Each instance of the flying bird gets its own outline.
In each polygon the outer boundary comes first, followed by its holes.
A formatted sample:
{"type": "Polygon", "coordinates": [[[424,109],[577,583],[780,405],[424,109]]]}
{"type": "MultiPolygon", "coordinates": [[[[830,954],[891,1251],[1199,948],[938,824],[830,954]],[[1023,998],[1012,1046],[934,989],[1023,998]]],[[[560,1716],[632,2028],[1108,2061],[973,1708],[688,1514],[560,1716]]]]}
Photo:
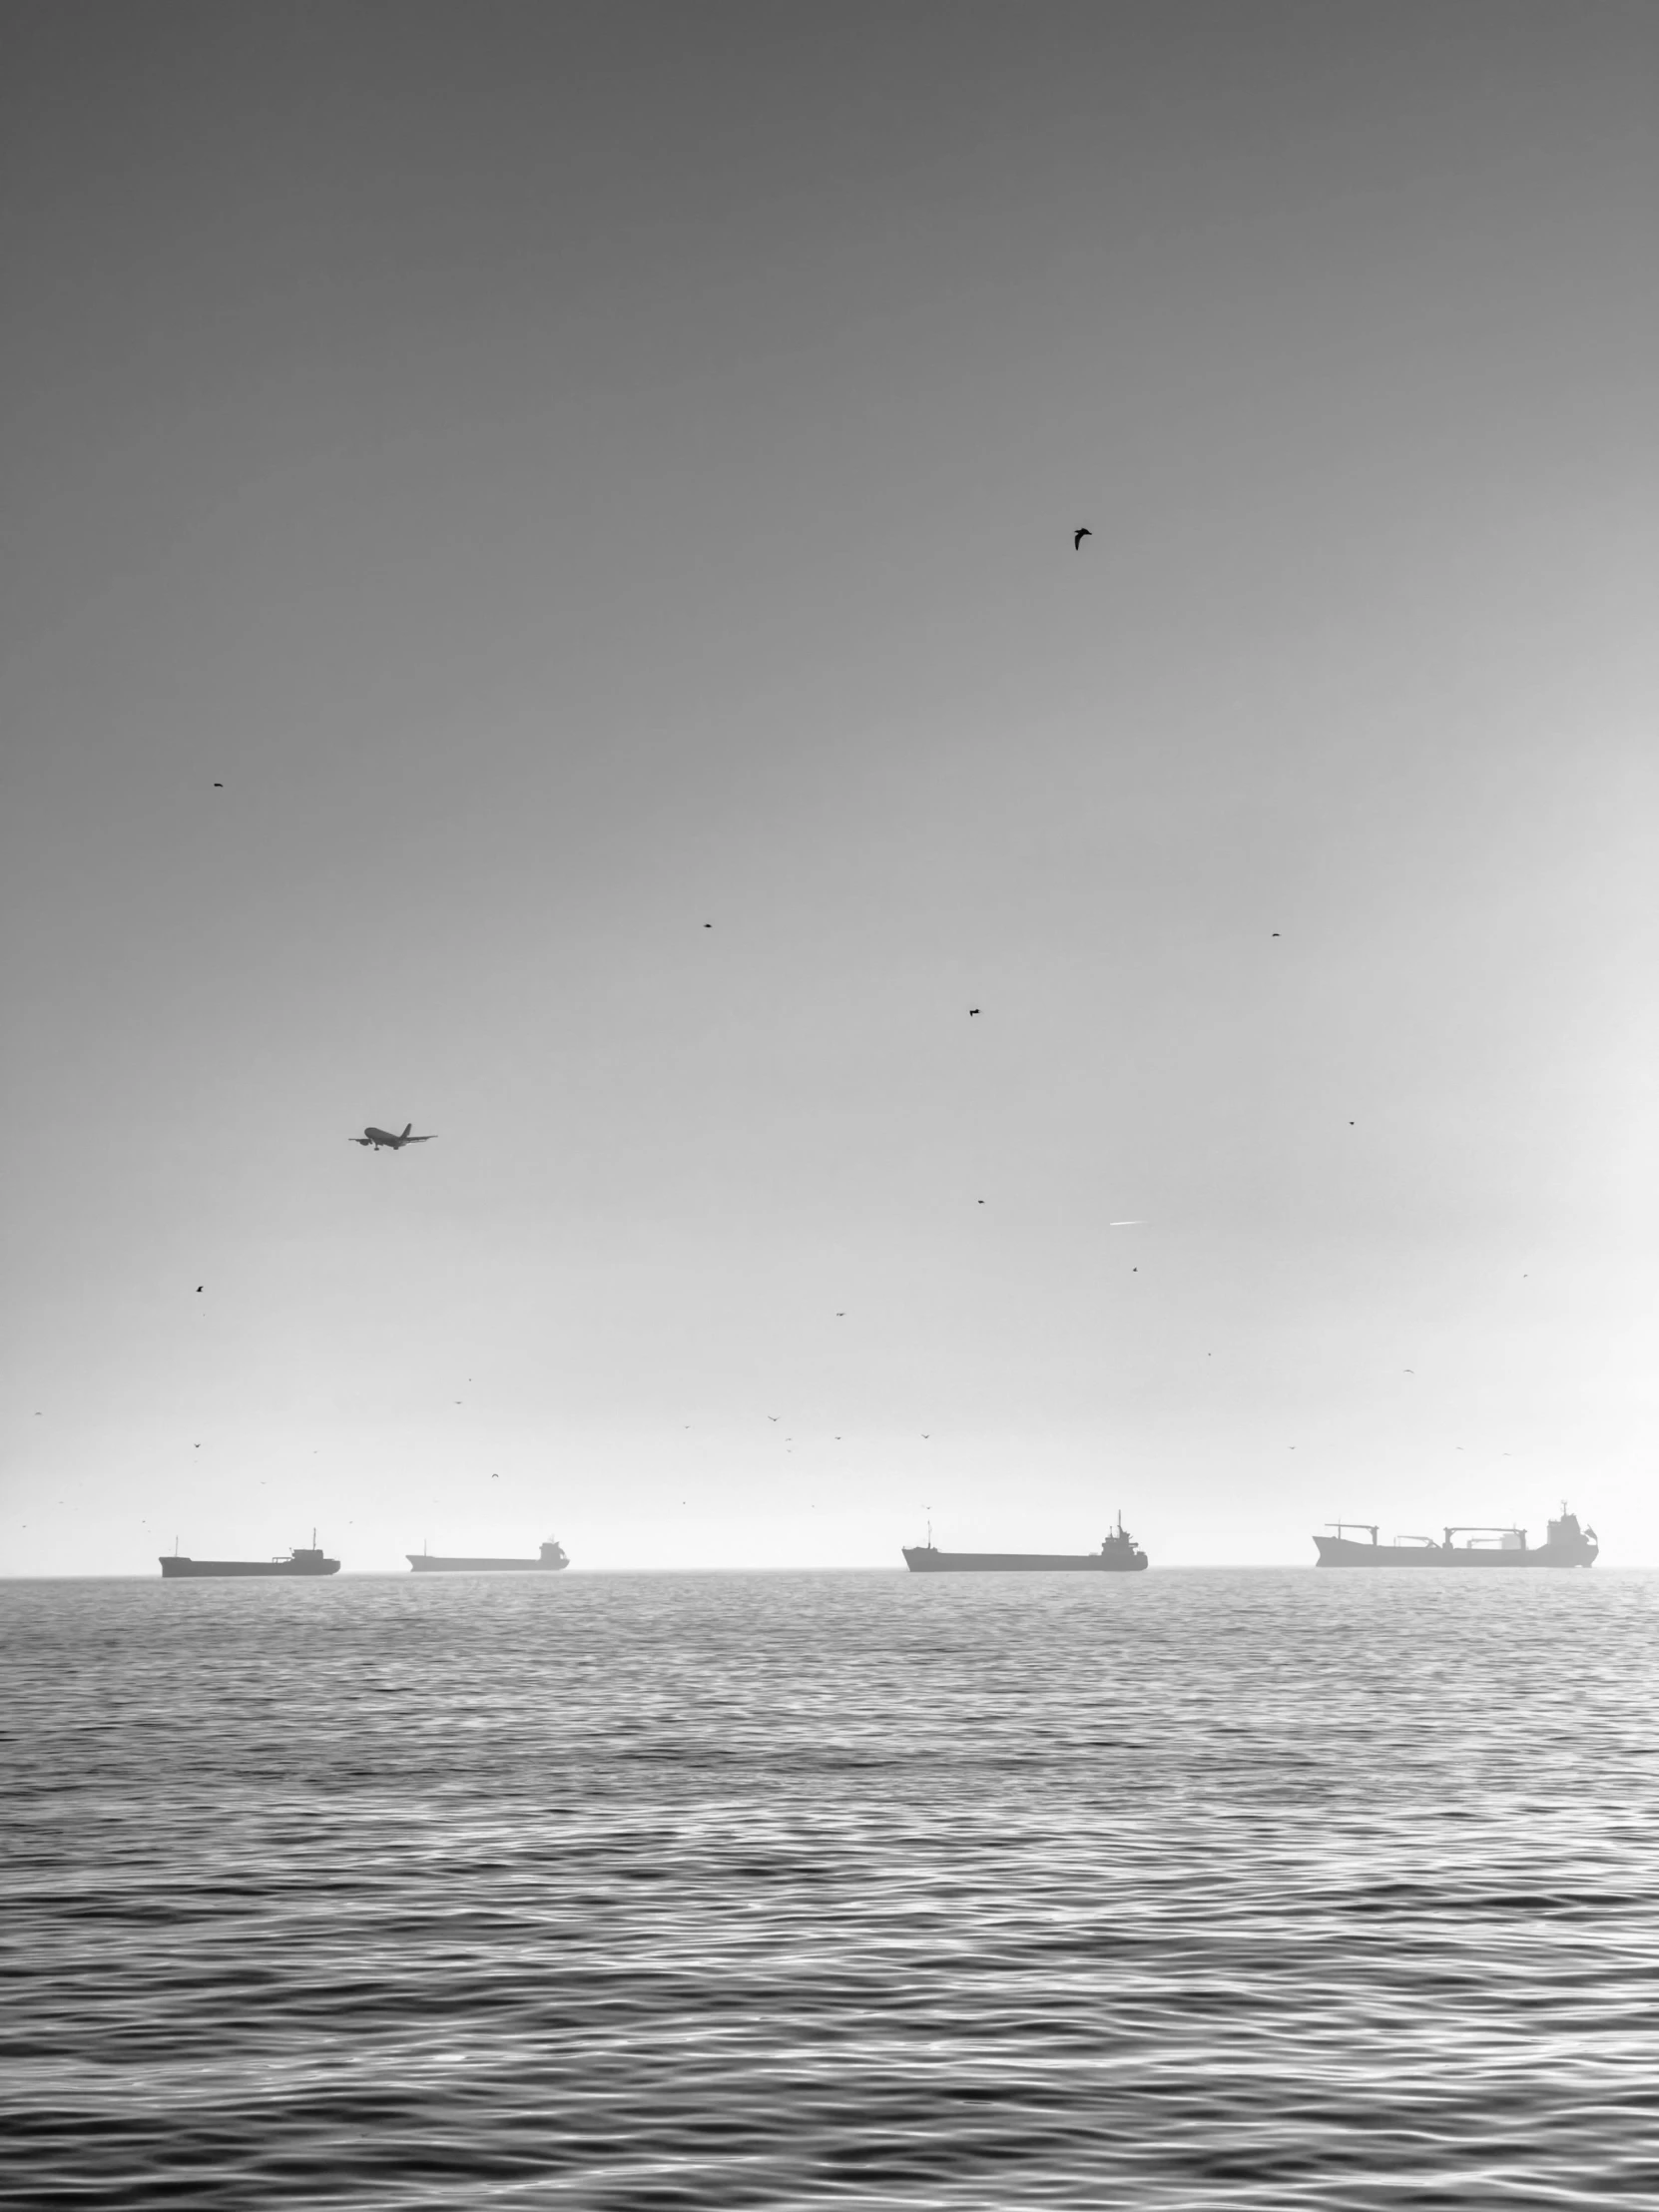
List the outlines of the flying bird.
{"type": "Polygon", "coordinates": [[[223,783],[216,781],[212,787],[216,789],[224,789],[223,783]]]}
{"type": "Polygon", "coordinates": [[[1271,933],[1273,938],[1278,938],[1282,935],[1277,929],[1271,933]]]}
{"type": "Polygon", "coordinates": [[[980,1015],[981,1010],[978,1006],[968,1008],[968,1014],[970,1018],[980,1015]]]}
{"type": "Polygon", "coordinates": [[[766,1417],[772,1422],[775,1423],[780,1419],[780,1416],[770,1415],[766,1417]]]}
{"type": "Polygon", "coordinates": [[[1092,536],[1092,531],[1085,526],[1074,531],[1074,551],[1080,550],[1081,541],[1086,537],[1092,536]]]}
{"type": "Polygon", "coordinates": [[[206,1286],[199,1284],[196,1288],[197,1294],[200,1295],[206,1286]]]}

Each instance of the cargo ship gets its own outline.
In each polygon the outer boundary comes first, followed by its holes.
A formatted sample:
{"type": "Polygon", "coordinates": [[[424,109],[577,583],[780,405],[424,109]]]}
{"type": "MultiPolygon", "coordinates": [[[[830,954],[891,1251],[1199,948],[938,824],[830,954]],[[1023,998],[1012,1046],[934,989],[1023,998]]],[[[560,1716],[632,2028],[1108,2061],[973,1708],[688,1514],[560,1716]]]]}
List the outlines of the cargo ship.
{"type": "Polygon", "coordinates": [[[1111,1572],[1144,1571],[1148,1566],[1148,1558],[1124,1527],[1120,1511],[1115,1528],[1106,1535],[1099,1551],[1079,1555],[1011,1552],[954,1552],[938,1550],[933,1544],[930,1526],[924,1546],[901,1547],[907,1568],[914,1573],[958,1572],[1111,1572]]]}
{"type": "Polygon", "coordinates": [[[405,1555],[415,1572],[553,1572],[562,1570],[570,1564],[568,1558],[558,1541],[550,1540],[542,1543],[538,1557],[473,1557],[434,1555],[425,1552],[405,1555]]]}
{"type": "Polygon", "coordinates": [[[1595,1531],[1580,1524],[1563,1501],[1560,1516],[1547,1522],[1547,1539],[1542,1546],[1529,1545],[1527,1531],[1517,1526],[1446,1525],[1438,1538],[1426,1535],[1396,1535],[1387,1546],[1379,1542],[1379,1524],[1343,1522],[1328,1524],[1336,1534],[1314,1536],[1321,1566],[1387,1568],[1492,1568],[1592,1566],[1600,1548],[1595,1531]]]}
{"type": "Polygon", "coordinates": [[[311,1547],[297,1547],[285,1556],[263,1561],[206,1560],[179,1555],[161,1556],[160,1562],[164,1578],[288,1577],[315,1577],[339,1572],[339,1560],[327,1558],[315,1544],[315,1532],[313,1528],[311,1547]]]}

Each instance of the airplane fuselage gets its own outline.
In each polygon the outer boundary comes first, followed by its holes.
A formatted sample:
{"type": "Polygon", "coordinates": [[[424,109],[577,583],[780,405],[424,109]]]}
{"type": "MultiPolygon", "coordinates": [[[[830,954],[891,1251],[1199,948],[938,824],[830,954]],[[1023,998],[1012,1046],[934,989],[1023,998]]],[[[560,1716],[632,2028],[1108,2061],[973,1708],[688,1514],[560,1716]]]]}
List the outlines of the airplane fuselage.
{"type": "Polygon", "coordinates": [[[366,1148],[381,1149],[399,1149],[408,1144],[430,1141],[428,1135],[414,1136],[411,1123],[400,1133],[394,1133],[372,1126],[367,1126],[361,1136],[348,1140],[366,1148]]]}

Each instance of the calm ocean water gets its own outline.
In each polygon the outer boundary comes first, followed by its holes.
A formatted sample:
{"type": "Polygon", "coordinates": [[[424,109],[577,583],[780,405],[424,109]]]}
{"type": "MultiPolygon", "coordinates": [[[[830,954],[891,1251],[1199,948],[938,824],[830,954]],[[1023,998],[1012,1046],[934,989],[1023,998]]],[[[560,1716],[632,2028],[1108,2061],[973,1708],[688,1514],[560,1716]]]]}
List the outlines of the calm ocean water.
{"type": "Polygon", "coordinates": [[[1398,1576],[1154,1570],[1141,1577],[939,1579],[867,1574],[2,1584],[0,2200],[9,2205],[1264,2208],[1659,2203],[1659,1577],[1594,1572],[1398,1576]]]}

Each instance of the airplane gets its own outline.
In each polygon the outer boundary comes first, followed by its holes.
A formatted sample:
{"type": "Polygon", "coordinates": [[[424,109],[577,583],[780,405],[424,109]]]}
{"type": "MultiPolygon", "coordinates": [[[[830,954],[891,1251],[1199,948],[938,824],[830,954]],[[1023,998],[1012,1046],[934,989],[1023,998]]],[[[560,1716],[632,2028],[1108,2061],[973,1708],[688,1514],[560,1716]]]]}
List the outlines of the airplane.
{"type": "Polygon", "coordinates": [[[431,1141],[430,1135],[415,1136],[411,1134],[412,1126],[410,1122],[399,1135],[373,1126],[366,1127],[363,1135],[346,1140],[364,1147],[399,1149],[407,1144],[431,1141]]]}

